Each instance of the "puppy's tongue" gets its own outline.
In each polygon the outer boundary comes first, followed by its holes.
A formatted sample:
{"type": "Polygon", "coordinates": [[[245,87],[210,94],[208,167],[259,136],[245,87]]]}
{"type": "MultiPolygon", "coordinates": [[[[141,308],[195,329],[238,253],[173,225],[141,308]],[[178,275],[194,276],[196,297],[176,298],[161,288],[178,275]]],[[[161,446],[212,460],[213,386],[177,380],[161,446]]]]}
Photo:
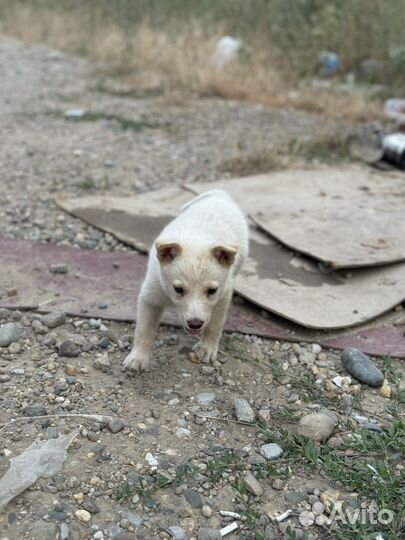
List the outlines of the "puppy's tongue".
{"type": "Polygon", "coordinates": [[[202,329],[193,329],[186,327],[186,331],[189,335],[196,336],[200,335],[202,331],[202,329]]]}

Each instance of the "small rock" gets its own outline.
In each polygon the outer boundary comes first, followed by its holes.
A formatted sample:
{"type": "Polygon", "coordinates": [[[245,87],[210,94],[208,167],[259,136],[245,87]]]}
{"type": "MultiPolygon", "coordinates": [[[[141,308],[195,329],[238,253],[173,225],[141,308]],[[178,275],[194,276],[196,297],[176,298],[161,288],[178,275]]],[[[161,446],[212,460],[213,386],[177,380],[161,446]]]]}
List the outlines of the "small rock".
{"type": "Polygon", "coordinates": [[[384,374],[378,369],[367,355],[356,349],[352,348],[346,348],[342,354],[342,361],[345,367],[350,374],[362,383],[377,387],[382,385],[384,381],[384,374]]]}
{"type": "Polygon", "coordinates": [[[284,488],[285,482],[280,478],[275,478],[272,483],[272,485],[273,489],[277,490],[281,490],[284,488]]]}
{"type": "Polygon", "coordinates": [[[239,398],[234,401],[235,412],[237,420],[241,422],[252,423],[255,421],[255,412],[247,401],[247,400],[239,398]]]}
{"type": "Polygon", "coordinates": [[[68,272],[68,268],[67,264],[63,263],[57,263],[50,265],[49,269],[51,273],[60,274],[64,274],[68,272]]]}
{"type": "Polygon", "coordinates": [[[99,347],[103,349],[107,349],[110,345],[110,339],[108,336],[104,336],[99,340],[98,345],[99,347]]]}
{"type": "Polygon", "coordinates": [[[77,374],[77,370],[76,366],[75,366],[71,364],[66,364],[65,367],[65,371],[68,376],[74,376],[77,374]]]}
{"type": "Polygon", "coordinates": [[[149,452],[145,454],[145,461],[152,467],[157,467],[159,463],[157,459],[149,452]]]}
{"type": "Polygon", "coordinates": [[[201,495],[195,491],[191,489],[186,489],[183,493],[184,496],[186,500],[193,508],[198,509],[202,508],[203,504],[203,501],[201,495]]]}
{"type": "Polygon", "coordinates": [[[0,308],[0,320],[4,320],[9,318],[10,316],[11,318],[11,311],[5,308],[0,308]]]}
{"type": "Polygon", "coordinates": [[[340,388],[347,388],[350,386],[351,382],[351,378],[347,376],[346,377],[338,376],[337,376],[332,379],[332,381],[333,383],[340,388]]]}
{"type": "Polygon", "coordinates": [[[216,529],[208,528],[200,528],[198,532],[197,539],[200,540],[222,540],[222,536],[220,531],[216,529]]]}
{"type": "Polygon", "coordinates": [[[124,422],[119,418],[118,417],[114,417],[109,423],[108,421],[108,427],[112,433],[116,434],[117,433],[122,430],[125,426],[124,422]]]}
{"type": "Polygon", "coordinates": [[[12,343],[18,341],[20,338],[20,329],[19,325],[13,322],[9,322],[0,327],[0,347],[8,347],[12,343]]]}
{"type": "Polygon", "coordinates": [[[216,396],[214,393],[204,392],[197,394],[195,397],[196,402],[201,406],[203,407],[207,407],[215,400],[216,396]]]}
{"type": "Polygon", "coordinates": [[[94,361],[93,364],[94,368],[100,370],[104,371],[110,369],[111,365],[107,351],[106,353],[97,356],[94,361]]]}
{"type": "Polygon", "coordinates": [[[317,515],[320,515],[324,513],[325,507],[323,503],[319,501],[316,501],[312,506],[312,512],[317,515]]]}
{"type": "Polygon", "coordinates": [[[21,351],[21,346],[19,343],[15,342],[12,342],[8,348],[9,353],[14,354],[19,354],[21,351]]]}
{"type": "Polygon", "coordinates": [[[24,409],[24,413],[25,415],[30,417],[39,416],[45,416],[48,414],[46,408],[43,406],[39,404],[32,404],[34,405],[29,405],[24,409]]]}
{"type": "Polygon", "coordinates": [[[204,375],[211,375],[214,373],[215,369],[213,366],[206,366],[202,365],[201,367],[200,365],[200,372],[204,375]]]}
{"type": "Polygon", "coordinates": [[[0,374],[0,383],[3,383],[9,381],[11,379],[10,375],[6,374],[0,374]]]}
{"type": "Polygon", "coordinates": [[[91,513],[84,509],[80,509],[75,512],[76,519],[77,518],[79,521],[87,523],[88,522],[91,520],[91,513]]]}
{"type": "Polygon", "coordinates": [[[213,512],[212,508],[208,505],[203,505],[201,511],[202,515],[207,518],[209,518],[212,516],[213,512]]]}
{"type": "Polygon", "coordinates": [[[47,440],[48,439],[54,439],[58,438],[59,434],[59,431],[57,427],[55,426],[51,426],[46,429],[47,440]]]}
{"type": "Polygon", "coordinates": [[[70,340],[66,340],[66,341],[61,342],[58,348],[58,355],[61,357],[75,357],[79,356],[80,352],[80,348],[77,344],[70,340]]]}
{"type": "Polygon", "coordinates": [[[329,414],[325,412],[320,412],[318,413],[312,413],[301,418],[298,425],[298,433],[318,442],[327,440],[331,435],[337,423],[336,417],[333,413],[329,414]]]}
{"type": "Polygon", "coordinates": [[[94,500],[88,497],[83,501],[82,506],[85,510],[91,514],[96,514],[100,512],[100,509],[94,500]]]}
{"type": "Polygon", "coordinates": [[[274,443],[270,443],[268,444],[262,445],[260,448],[260,454],[267,460],[274,460],[279,458],[283,455],[284,451],[278,444],[274,443]]]}
{"type": "Polygon", "coordinates": [[[260,421],[264,423],[268,423],[269,422],[271,417],[271,413],[269,409],[262,409],[258,411],[258,417],[260,421]]]}
{"type": "Polygon", "coordinates": [[[326,515],[322,514],[316,516],[315,521],[316,525],[321,526],[325,526],[327,522],[328,519],[326,515]]]}
{"type": "Polygon", "coordinates": [[[60,540],[69,540],[70,534],[69,525],[63,522],[60,526],[60,540]]]}
{"type": "Polygon", "coordinates": [[[42,324],[43,323],[39,320],[38,319],[34,319],[31,324],[31,327],[33,331],[37,334],[46,334],[48,330],[46,326],[42,324]]]}
{"type": "Polygon", "coordinates": [[[66,321],[66,315],[64,312],[60,311],[54,311],[56,312],[52,312],[45,314],[47,315],[42,316],[41,320],[42,324],[43,324],[49,328],[55,328],[59,326],[64,324],[66,321]]]}
{"type": "Polygon", "coordinates": [[[392,389],[388,382],[385,379],[380,389],[380,394],[385,398],[390,399],[392,394],[392,389]]]}
{"type": "Polygon", "coordinates": [[[329,489],[322,493],[321,492],[320,499],[323,504],[324,504],[326,513],[330,513],[333,509],[334,505],[338,502],[342,502],[338,500],[340,499],[340,493],[338,490],[334,489],[329,489]]]}
{"type": "Polygon", "coordinates": [[[176,431],[176,436],[179,438],[187,438],[191,436],[191,432],[189,429],[180,427],[176,431]]]}
{"type": "Polygon", "coordinates": [[[249,470],[245,475],[244,480],[244,484],[247,490],[255,496],[257,497],[261,497],[262,496],[264,492],[263,488],[260,483],[249,470]]]}
{"type": "Polygon", "coordinates": [[[183,528],[176,526],[171,526],[167,528],[169,532],[175,540],[187,540],[188,538],[187,532],[183,528]]]}
{"type": "Polygon", "coordinates": [[[308,527],[314,524],[315,520],[315,515],[310,511],[304,511],[300,513],[298,518],[301,525],[305,527],[308,527]]]}

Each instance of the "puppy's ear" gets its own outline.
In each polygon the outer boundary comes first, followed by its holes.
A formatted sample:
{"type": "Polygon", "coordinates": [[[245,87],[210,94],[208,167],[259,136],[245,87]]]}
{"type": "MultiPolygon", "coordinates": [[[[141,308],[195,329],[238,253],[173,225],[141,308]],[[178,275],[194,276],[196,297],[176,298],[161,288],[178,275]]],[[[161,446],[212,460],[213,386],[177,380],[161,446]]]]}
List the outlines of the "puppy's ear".
{"type": "Polygon", "coordinates": [[[180,254],[182,250],[181,246],[175,242],[162,242],[156,241],[156,245],[157,257],[159,261],[163,264],[170,263],[180,254]]]}
{"type": "Polygon", "coordinates": [[[217,246],[211,249],[212,254],[219,263],[224,266],[230,266],[233,264],[238,250],[237,247],[231,246],[217,246]]]}

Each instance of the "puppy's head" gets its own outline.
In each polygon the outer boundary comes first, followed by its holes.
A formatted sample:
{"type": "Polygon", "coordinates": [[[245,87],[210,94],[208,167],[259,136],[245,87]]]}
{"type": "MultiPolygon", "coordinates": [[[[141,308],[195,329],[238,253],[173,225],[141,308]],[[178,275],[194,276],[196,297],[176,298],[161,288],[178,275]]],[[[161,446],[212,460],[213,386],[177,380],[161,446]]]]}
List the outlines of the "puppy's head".
{"type": "Polygon", "coordinates": [[[230,286],[229,281],[231,268],[234,263],[237,252],[237,248],[233,246],[218,245],[214,246],[196,246],[189,244],[182,244],[157,240],[155,245],[157,257],[161,268],[161,279],[163,288],[177,309],[178,315],[187,333],[196,336],[200,335],[209,322],[214,307],[223,295],[225,289],[230,286]]]}

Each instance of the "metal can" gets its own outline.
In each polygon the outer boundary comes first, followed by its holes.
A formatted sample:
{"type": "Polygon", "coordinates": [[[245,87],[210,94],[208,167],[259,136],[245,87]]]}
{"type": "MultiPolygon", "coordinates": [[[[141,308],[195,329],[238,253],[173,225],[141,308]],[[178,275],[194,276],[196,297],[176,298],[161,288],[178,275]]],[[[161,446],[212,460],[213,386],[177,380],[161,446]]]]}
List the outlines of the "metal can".
{"type": "Polygon", "coordinates": [[[383,159],[401,169],[405,169],[405,133],[394,133],[388,135],[383,138],[382,142],[384,154],[383,155],[383,159]]]}

